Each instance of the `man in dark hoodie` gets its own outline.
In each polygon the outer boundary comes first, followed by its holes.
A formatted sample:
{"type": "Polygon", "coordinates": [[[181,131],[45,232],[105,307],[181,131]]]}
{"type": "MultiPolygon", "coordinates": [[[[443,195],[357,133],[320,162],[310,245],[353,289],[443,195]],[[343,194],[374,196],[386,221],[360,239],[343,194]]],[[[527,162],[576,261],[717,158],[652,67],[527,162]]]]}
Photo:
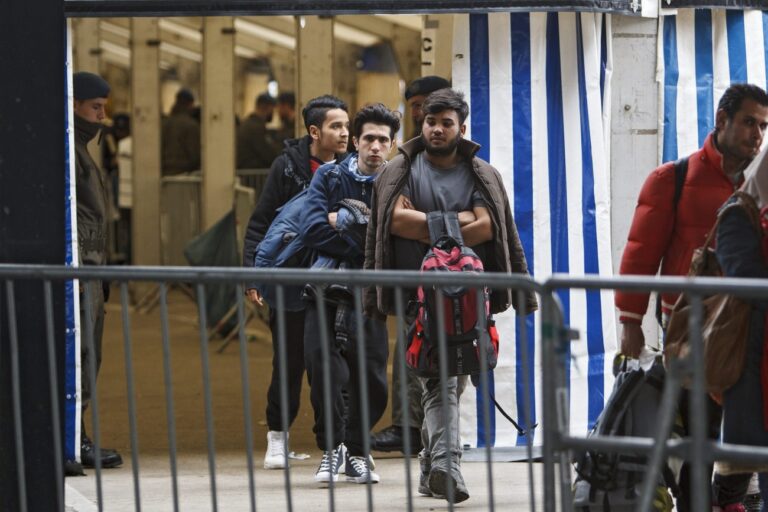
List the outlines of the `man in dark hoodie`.
{"type": "MultiPolygon", "coordinates": [[[[283,152],[274,160],[256,208],[250,218],[245,237],[243,263],[247,267],[253,267],[257,247],[263,239],[279,208],[304,189],[308,187],[315,171],[323,164],[341,161],[346,152],[349,134],[349,121],[347,105],[337,97],[326,95],[311,99],[302,111],[307,135],[302,138],[286,140],[283,152]]],[[[288,432],[283,430],[280,402],[280,376],[279,371],[277,318],[274,310],[270,310],[269,323],[272,334],[273,348],[272,377],[267,398],[268,444],[264,462],[265,469],[284,469],[287,448],[288,432]]],[[[285,338],[287,346],[287,376],[289,405],[288,418],[288,428],[298,413],[304,369],[304,311],[285,311],[285,338]]],[[[262,305],[263,299],[255,288],[248,288],[245,293],[251,302],[262,305]]]]}
{"type": "MultiPolygon", "coordinates": [[[[73,75],[74,105],[76,186],[77,198],[77,220],[78,256],[81,265],[103,265],[107,263],[107,204],[106,177],[88,152],[87,145],[103,128],[102,122],[105,117],[105,108],[110,88],[107,82],[97,75],[85,72],[80,72],[73,75]]],[[[81,419],[94,392],[91,385],[95,378],[90,372],[93,365],[97,374],[100,366],[104,317],[105,289],[101,281],[82,281],[80,285],[81,365],[81,419]],[[90,306],[91,325],[87,325],[85,311],[90,306]],[[90,332],[85,331],[91,326],[90,332]]],[[[82,421],[80,457],[83,466],[94,467],[96,463],[96,452],[93,444],[86,434],[84,421],[82,421]]],[[[111,468],[123,464],[120,454],[113,450],[100,449],[101,468],[111,468]]],[[[67,461],[66,470],[69,475],[82,474],[82,468],[74,461],[67,461]]]]}

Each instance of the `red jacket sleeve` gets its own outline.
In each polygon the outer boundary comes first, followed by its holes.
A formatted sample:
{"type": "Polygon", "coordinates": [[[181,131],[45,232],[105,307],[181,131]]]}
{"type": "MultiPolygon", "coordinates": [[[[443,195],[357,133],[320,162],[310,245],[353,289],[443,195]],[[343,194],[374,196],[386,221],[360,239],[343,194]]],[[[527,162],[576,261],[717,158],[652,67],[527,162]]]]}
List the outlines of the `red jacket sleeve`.
{"type": "MultiPolygon", "coordinates": [[[[627,241],[622,257],[619,271],[620,275],[656,275],[669,244],[675,225],[676,209],[674,203],[675,177],[673,163],[667,163],[656,169],[647,177],[640,192],[627,241]]],[[[615,294],[615,304],[620,312],[620,322],[641,322],[648,306],[649,293],[629,293],[618,290],[615,294]]]]}

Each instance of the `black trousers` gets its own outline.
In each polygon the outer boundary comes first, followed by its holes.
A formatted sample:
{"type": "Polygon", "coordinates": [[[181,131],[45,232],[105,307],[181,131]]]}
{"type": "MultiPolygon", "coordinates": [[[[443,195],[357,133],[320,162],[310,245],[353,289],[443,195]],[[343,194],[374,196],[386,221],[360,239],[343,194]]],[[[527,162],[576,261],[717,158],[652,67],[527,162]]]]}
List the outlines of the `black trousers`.
{"type": "MultiPolygon", "coordinates": [[[[369,429],[381,418],[387,403],[387,384],[386,367],[388,355],[387,329],[384,322],[364,317],[365,373],[358,366],[358,352],[359,340],[351,337],[344,351],[335,343],[334,326],[336,307],[326,303],[326,338],[329,344],[329,352],[332,441],[331,447],[326,446],[323,355],[319,313],[316,304],[311,304],[306,308],[304,346],[306,367],[311,388],[310,397],[314,412],[315,425],[313,429],[318,447],[324,451],[328,450],[344,442],[351,455],[364,456],[363,437],[370,434],[362,431],[361,398],[367,401],[369,429]],[[361,381],[366,378],[368,389],[367,396],[361,397],[361,381]],[[345,402],[344,394],[345,389],[348,397],[345,402]]],[[[356,333],[355,323],[353,319],[349,331],[356,333]]]]}
{"type": "MultiPolygon", "coordinates": [[[[305,314],[303,310],[294,312],[285,312],[285,330],[288,402],[288,429],[297,416],[300,404],[302,382],[304,374],[304,336],[305,314]]],[[[268,430],[283,431],[280,396],[279,347],[279,334],[277,324],[277,313],[270,308],[269,319],[269,324],[272,334],[273,353],[272,364],[272,376],[267,395],[267,406],[266,411],[268,430]]]]}

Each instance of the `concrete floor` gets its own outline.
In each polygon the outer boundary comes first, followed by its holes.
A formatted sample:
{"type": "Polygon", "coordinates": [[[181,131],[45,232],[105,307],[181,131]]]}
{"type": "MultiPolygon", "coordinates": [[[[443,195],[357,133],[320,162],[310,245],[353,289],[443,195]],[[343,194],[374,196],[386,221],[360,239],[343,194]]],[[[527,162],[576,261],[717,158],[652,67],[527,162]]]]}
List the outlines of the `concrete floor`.
{"type": "MultiPolygon", "coordinates": [[[[169,310],[173,403],[178,461],[180,511],[213,510],[207,455],[207,444],[200,341],[195,303],[177,289],[169,294],[169,310]]],[[[173,510],[173,504],[168,452],[168,431],[159,308],[147,314],[130,313],[140,476],[140,510],[157,511],[173,510]]],[[[205,344],[210,364],[212,407],[216,457],[216,491],[219,511],[250,510],[239,346],[236,340],[221,354],[216,353],[222,342],[215,340],[205,344]]],[[[107,305],[102,367],[98,382],[98,404],[102,446],[119,449],[126,463],[123,467],[104,471],[102,475],[103,511],[137,510],[131,466],[131,452],[122,321],[119,304],[112,302],[107,305]]],[[[248,324],[247,362],[253,429],[257,510],[287,510],[284,471],[264,471],[261,460],[266,446],[265,397],[271,374],[272,348],[268,328],[257,319],[248,324]]],[[[312,432],[312,413],[306,385],[299,414],[291,429],[291,449],[310,454],[311,459],[293,462],[290,473],[292,510],[330,510],[329,492],[316,486],[312,478],[320,457],[312,432]]],[[[408,510],[407,488],[413,492],[413,510],[445,509],[448,502],[417,496],[418,461],[411,459],[412,483],[406,486],[404,458],[375,453],[381,483],[372,487],[373,508],[387,510],[408,510]]],[[[493,467],[495,504],[502,510],[532,510],[527,464],[494,462],[493,467]]],[[[461,467],[472,498],[457,507],[465,510],[486,510],[490,509],[486,464],[466,461],[461,467]]],[[[92,469],[87,476],[66,479],[68,511],[84,512],[97,510],[96,478],[92,469]]],[[[339,510],[367,510],[366,486],[340,483],[334,495],[339,510]]],[[[388,409],[374,430],[391,424],[388,409]]],[[[91,430],[89,416],[86,420],[87,430],[91,430]]]]}
{"type": "MultiPolygon", "coordinates": [[[[140,509],[136,505],[134,483],[130,466],[104,471],[102,477],[103,510],[117,512],[142,510],[154,512],[173,511],[172,485],[167,458],[153,457],[141,459],[140,486],[140,509]]],[[[255,462],[256,510],[290,510],[302,511],[331,510],[329,489],[321,487],[312,480],[319,458],[314,452],[309,460],[293,462],[290,474],[292,507],[288,508],[284,471],[261,469],[261,453],[255,462]]],[[[413,482],[406,486],[404,458],[376,458],[376,471],[381,477],[381,482],[371,486],[372,509],[389,511],[412,510],[447,510],[449,505],[445,500],[419,496],[416,492],[419,462],[413,458],[410,465],[413,482]],[[413,494],[410,508],[406,492],[409,487],[413,494]]],[[[247,466],[243,454],[220,454],[217,458],[216,481],[217,506],[220,511],[251,511],[247,466]]],[[[214,510],[211,497],[211,487],[207,458],[200,456],[184,456],[179,461],[179,511],[198,512],[214,510]]],[[[528,469],[526,463],[494,463],[492,468],[494,485],[494,504],[497,510],[512,511],[535,510],[531,503],[528,485],[528,469]]],[[[456,510],[477,511],[491,510],[486,463],[463,463],[462,468],[471,499],[455,506],[456,510]]],[[[97,512],[95,471],[88,471],[88,476],[66,479],[67,512],[97,512]]],[[[334,490],[334,508],[344,512],[368,510],[367,486],[339,481],[334,490]]],[[[540,464],[534,464],[536,491],[536,509],[541,510],[541,483],[540,464]]]]}

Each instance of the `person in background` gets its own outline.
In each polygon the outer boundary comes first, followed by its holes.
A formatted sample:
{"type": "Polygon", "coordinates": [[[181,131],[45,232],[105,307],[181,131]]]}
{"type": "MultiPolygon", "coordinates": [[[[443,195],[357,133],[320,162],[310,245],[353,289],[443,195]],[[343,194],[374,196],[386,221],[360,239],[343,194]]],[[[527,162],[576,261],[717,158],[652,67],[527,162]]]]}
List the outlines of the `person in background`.
{"type": "Polygon", "coordinates": [[[278,95],[276,111],[281,122],[280,128],[275,131],[274,139],[281,145],[286,140],[294,138],[296,129],[296,101],[294,92],[283,92],[278,95]]]}
{"type": "MultiPolygon", "coordinates": [[[[414,454],[422,449],[420,432],[424,416],[423,408],[421,403],[422,387],[419,379],[407,372],[404,376],[401,371],[401,365],[397,363],[403,359],[402,347],[395,345],[392,367],[392,391],[391,395],[392,411],[392,424],[376,433],[372,437],[372,449],[385,452],[404,451],[403,429],[407,427],[411,429],[410,438],[414,454]],[[403,404],[400,397],[400,383],[402,379],[406,379],[407,391],[407,403],[403,404]],[[408,423],[406,426],[404,407],[408,408],[408,423]]],[[[425,116],[422,107],[427,96],[434,91],[451,86],[447,79],[432,75],[417,79],[410,83],[405,92],[405,97],[414,127],[414,137],[420,137],[425,116]]]]}
{"type": "Polygon", "coordinates": [[[281,147],[268,130],[267,125],[272,119],[276,104],[276,100],[267,93],[262,93],[256,98],[255,109],[237,128],[236,146],[237,164],[237,169],[261,169],[268,168],[281,151],[281,147]]]}
{"type": "Polygon", "coordinates": [[[162,122],[161,145],[161,167],[163,176],[175,175],[200,170],[201,164],[201,140],[200,123],[194,119],[195,101],[194,95],[187,89],[181,88],[176,95],[176,99],[169,116],[165,117],[162,122]]]}

